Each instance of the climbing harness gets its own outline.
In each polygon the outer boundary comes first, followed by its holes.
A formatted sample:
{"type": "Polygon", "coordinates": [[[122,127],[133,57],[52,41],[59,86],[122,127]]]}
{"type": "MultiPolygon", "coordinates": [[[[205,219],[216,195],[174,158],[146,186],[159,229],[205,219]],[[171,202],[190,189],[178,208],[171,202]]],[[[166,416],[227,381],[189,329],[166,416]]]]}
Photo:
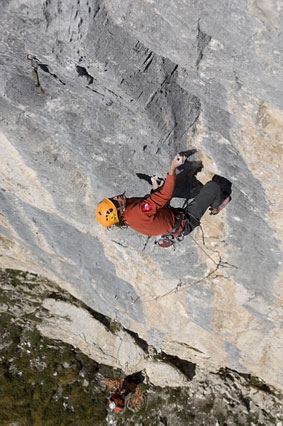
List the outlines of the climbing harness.
{"type": "Polygon", "coordinates": [[[175,217],[176,220],[173,228],[169,233],[156,237],[155,242],[159,247],[166,248],[173,246],[175,250],[175,243],[183,241],[184,237],[184,230],[185,224],[188,220],[188,219],[183,212],[178,212],[178,213],[175,217]]]}
{"type": "MultiPolygon", "coordinates": [[[[175,250],[176,243],[183,241],[185,236],[188,234],[184,232],[188,224],[190,227],[190,216],[191,216],[187,210],[189,203],[186,199],[183,205],[180,209],[175,209],[168,205],[168,206],[172,211],[175,217],[175,224],[173,228],[169,233],[156,237],[155,242],[159,247],[166,248],[173,246],[175,250]]],[[[201,223],[194,218],[198,223],[199,227],[201,223]]]]}
{"type": "MultiPolygon", "coordinates": [[[[182,223],[186,222],[188,220],[185,215],[184,213],[180,212],[176,217],[176,221],[173,229],[169,233],[158,236],[155,237],[154,244],[158,245],[159,247],[166,248],[173,246],[175,251],[175,244],[178,242],[184,241],[183,240],[185,236],[183,232],[184,230],[184,224],[181,228],[182,223]]],[[[149,240],[153,237],[149,236],[148,236],[144,244],[142,251],[144,252],[149,242],[149,240]]]]}

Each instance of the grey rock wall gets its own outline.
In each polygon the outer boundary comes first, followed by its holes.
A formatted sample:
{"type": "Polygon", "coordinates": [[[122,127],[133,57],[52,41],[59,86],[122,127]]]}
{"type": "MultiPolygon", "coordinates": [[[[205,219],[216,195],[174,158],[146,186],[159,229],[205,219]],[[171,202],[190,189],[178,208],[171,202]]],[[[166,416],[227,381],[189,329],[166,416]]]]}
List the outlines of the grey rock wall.
{"type": "Polygon", "coordinates": [[[250,374],[240,374],[230,369],[222,368],[217,373],[199,369],[196,365],[164,353],[157,354],[133,333],[121,328],[118,323],[92,310],[47,279],[24,272],[0,269],[0,304],[1,320],[0,324],[1,370],[0,380],[1,424],[57,424],[60,416],[60,425],[76,423],[82,426],[127,425],[150,424],[179,426],[211,424],[228,424],[280,426],[283,420],[283,409],[282,393],[250,374]],[[120,415],[108,409],[107,399],[112,396],[122,377],[141,367],[145,379],[135,395],[131,394],[126,398],[126,407],[120,415]]]}
{"type": "MultiPolygon", "coordinates": [[[[282,63],[282,9],[279,1],[254,0],[237,2],[153,1],[32,1],[6,0],[0,4],[1,28],[0,50],[1,81],[1,266],[27,270],[51,278],[95,310],[113,318],[157,349],[212,370],[225,367],[256,375],[279,388],[283,388],[282,363],[282,277],[282,132],[283,128],[282,63]],[[147,184],[136,177],[135,172],[166,174],[172,156],[177,150],[198,149],[191,161],[201,161],[204,167],[196,179],[203,184],[216,172],[227,177],[233,182],[233,201],[217,218],[205,215],[202,221],[205,243],[200,228],[175,249],[160,252],[152,242],[142,251],[146,238],[129,230],[104,230],[95,222],[95,206],[102,198],[127,190],[128,196],[143,195],[149,191],[147,184]],[[28,54],[37,56],[39,81],[44,92],[35,86],[28,54]]],[[[172,204],[182,202],[175,198],[172,204]]]]}

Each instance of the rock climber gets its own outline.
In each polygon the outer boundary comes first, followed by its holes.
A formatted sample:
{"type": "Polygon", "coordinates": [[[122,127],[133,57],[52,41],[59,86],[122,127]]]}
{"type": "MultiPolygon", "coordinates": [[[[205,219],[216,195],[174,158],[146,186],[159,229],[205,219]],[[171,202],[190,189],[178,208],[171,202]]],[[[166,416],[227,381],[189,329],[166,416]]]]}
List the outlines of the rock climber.
{"type": "Polygon", "coordinates": [[[134,393],[136,390],[138,385],[144,381],[144,377],[141,372],[138,372],[127,376],[121,380],[120,385],[112,396],[108,399],[109,408],[114,411],[119,412],[123,411],[125,404],[125,399],[130,393],[134,393]]]}
{"type": "Polygon", "coordinates": [[[169,203],[174,191],[176,180],[176,172],[177,168],[183,165],[186,160],[186,156],[181,154],[177,154],[172,161],[169,171],[165,180],[160,182],[155,178],[152,179],[153,189],[150,194],[144,197],[127,198],[124,193],[110,198],[105,198],[99,203],[96,212],[96,217],[99,223],[107,227],[114,225],[122,227],[130,227],[142,234],[149,236],[167,236],[181,240],[184,236],[189,234],[194,228],[200,225],[200,219],[209,207],[212,214],[217,214],[231,199],[231,182],[225,178],[215,174],[211,181],[207,182],[193,200],[189,202],[185,208],[177,208],[171,207],[169,203]]]}

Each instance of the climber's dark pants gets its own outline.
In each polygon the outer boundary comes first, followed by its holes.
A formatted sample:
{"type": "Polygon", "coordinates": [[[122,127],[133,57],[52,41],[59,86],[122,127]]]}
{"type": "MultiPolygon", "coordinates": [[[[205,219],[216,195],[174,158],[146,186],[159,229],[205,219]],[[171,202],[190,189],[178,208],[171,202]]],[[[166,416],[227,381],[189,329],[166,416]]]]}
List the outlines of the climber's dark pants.
{"type": "Polygon", "coordinates": [[[200,220],[204,213],[210,206],[214,208],[218,207],[221,203],[223,199],[223,194],[219,185],[213,181],[209,181],[209,182],[205,184],[199,193],[186,208],[185,213],[188,218],[188,221],[185,227],[184,235],[188,235],[194,228],[200,225],[200,220]]]}

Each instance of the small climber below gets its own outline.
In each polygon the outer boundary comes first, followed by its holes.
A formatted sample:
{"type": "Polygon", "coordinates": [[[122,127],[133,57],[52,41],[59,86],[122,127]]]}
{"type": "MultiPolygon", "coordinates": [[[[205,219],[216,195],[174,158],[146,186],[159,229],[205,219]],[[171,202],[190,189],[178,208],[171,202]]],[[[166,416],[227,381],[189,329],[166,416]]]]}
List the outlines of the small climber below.
{"type": "MultiPolygon", "coordinates": [[[[138,372],[127,376],[121,380],[119,386],[116,390],[114,394],[108,399],[109,408],[114,411],[119,412],[123,411],[125,405],[125,401],[128,395],[131,394],[142,397],[140,396],[144,395],[140,392],[137,392],[138,388],[138,385],[144,381],[144,377],[141,372],[138,372]]],[[[138,399],[143,399],[141,398],[135,398],[138,399]]]]}
{"type": "MultiPolygon", "coordinates": [[[[144,197],[126,198],[125,194],[118,195],[111,198],[105,198],[99,203],[96,212],[96,217],[99,223],[107,227],[114,225],[121,227],[130,227],[136,231],[147,236],[166,237],[173,239],[182,240],[184,236],[189,234],[196,227],[200,225],[200,219],[209,207],[212,215],[216,215],[231,199],[231,182],[225,178],[217,175],[213,176],[212,180],[206,183],[192,201],[191,201],[183,208],[173,208],[169,203],[173,195],[176,182],[176,169],[184,164],[187,157],[181,154],[177,154],[174,158],[171,164],[170,169],[165,181],[152,178],[152,182],[153,188],[150,194],[144,197]]],[[[165,247],[167,245],[158,244],[165,247]]]]}

